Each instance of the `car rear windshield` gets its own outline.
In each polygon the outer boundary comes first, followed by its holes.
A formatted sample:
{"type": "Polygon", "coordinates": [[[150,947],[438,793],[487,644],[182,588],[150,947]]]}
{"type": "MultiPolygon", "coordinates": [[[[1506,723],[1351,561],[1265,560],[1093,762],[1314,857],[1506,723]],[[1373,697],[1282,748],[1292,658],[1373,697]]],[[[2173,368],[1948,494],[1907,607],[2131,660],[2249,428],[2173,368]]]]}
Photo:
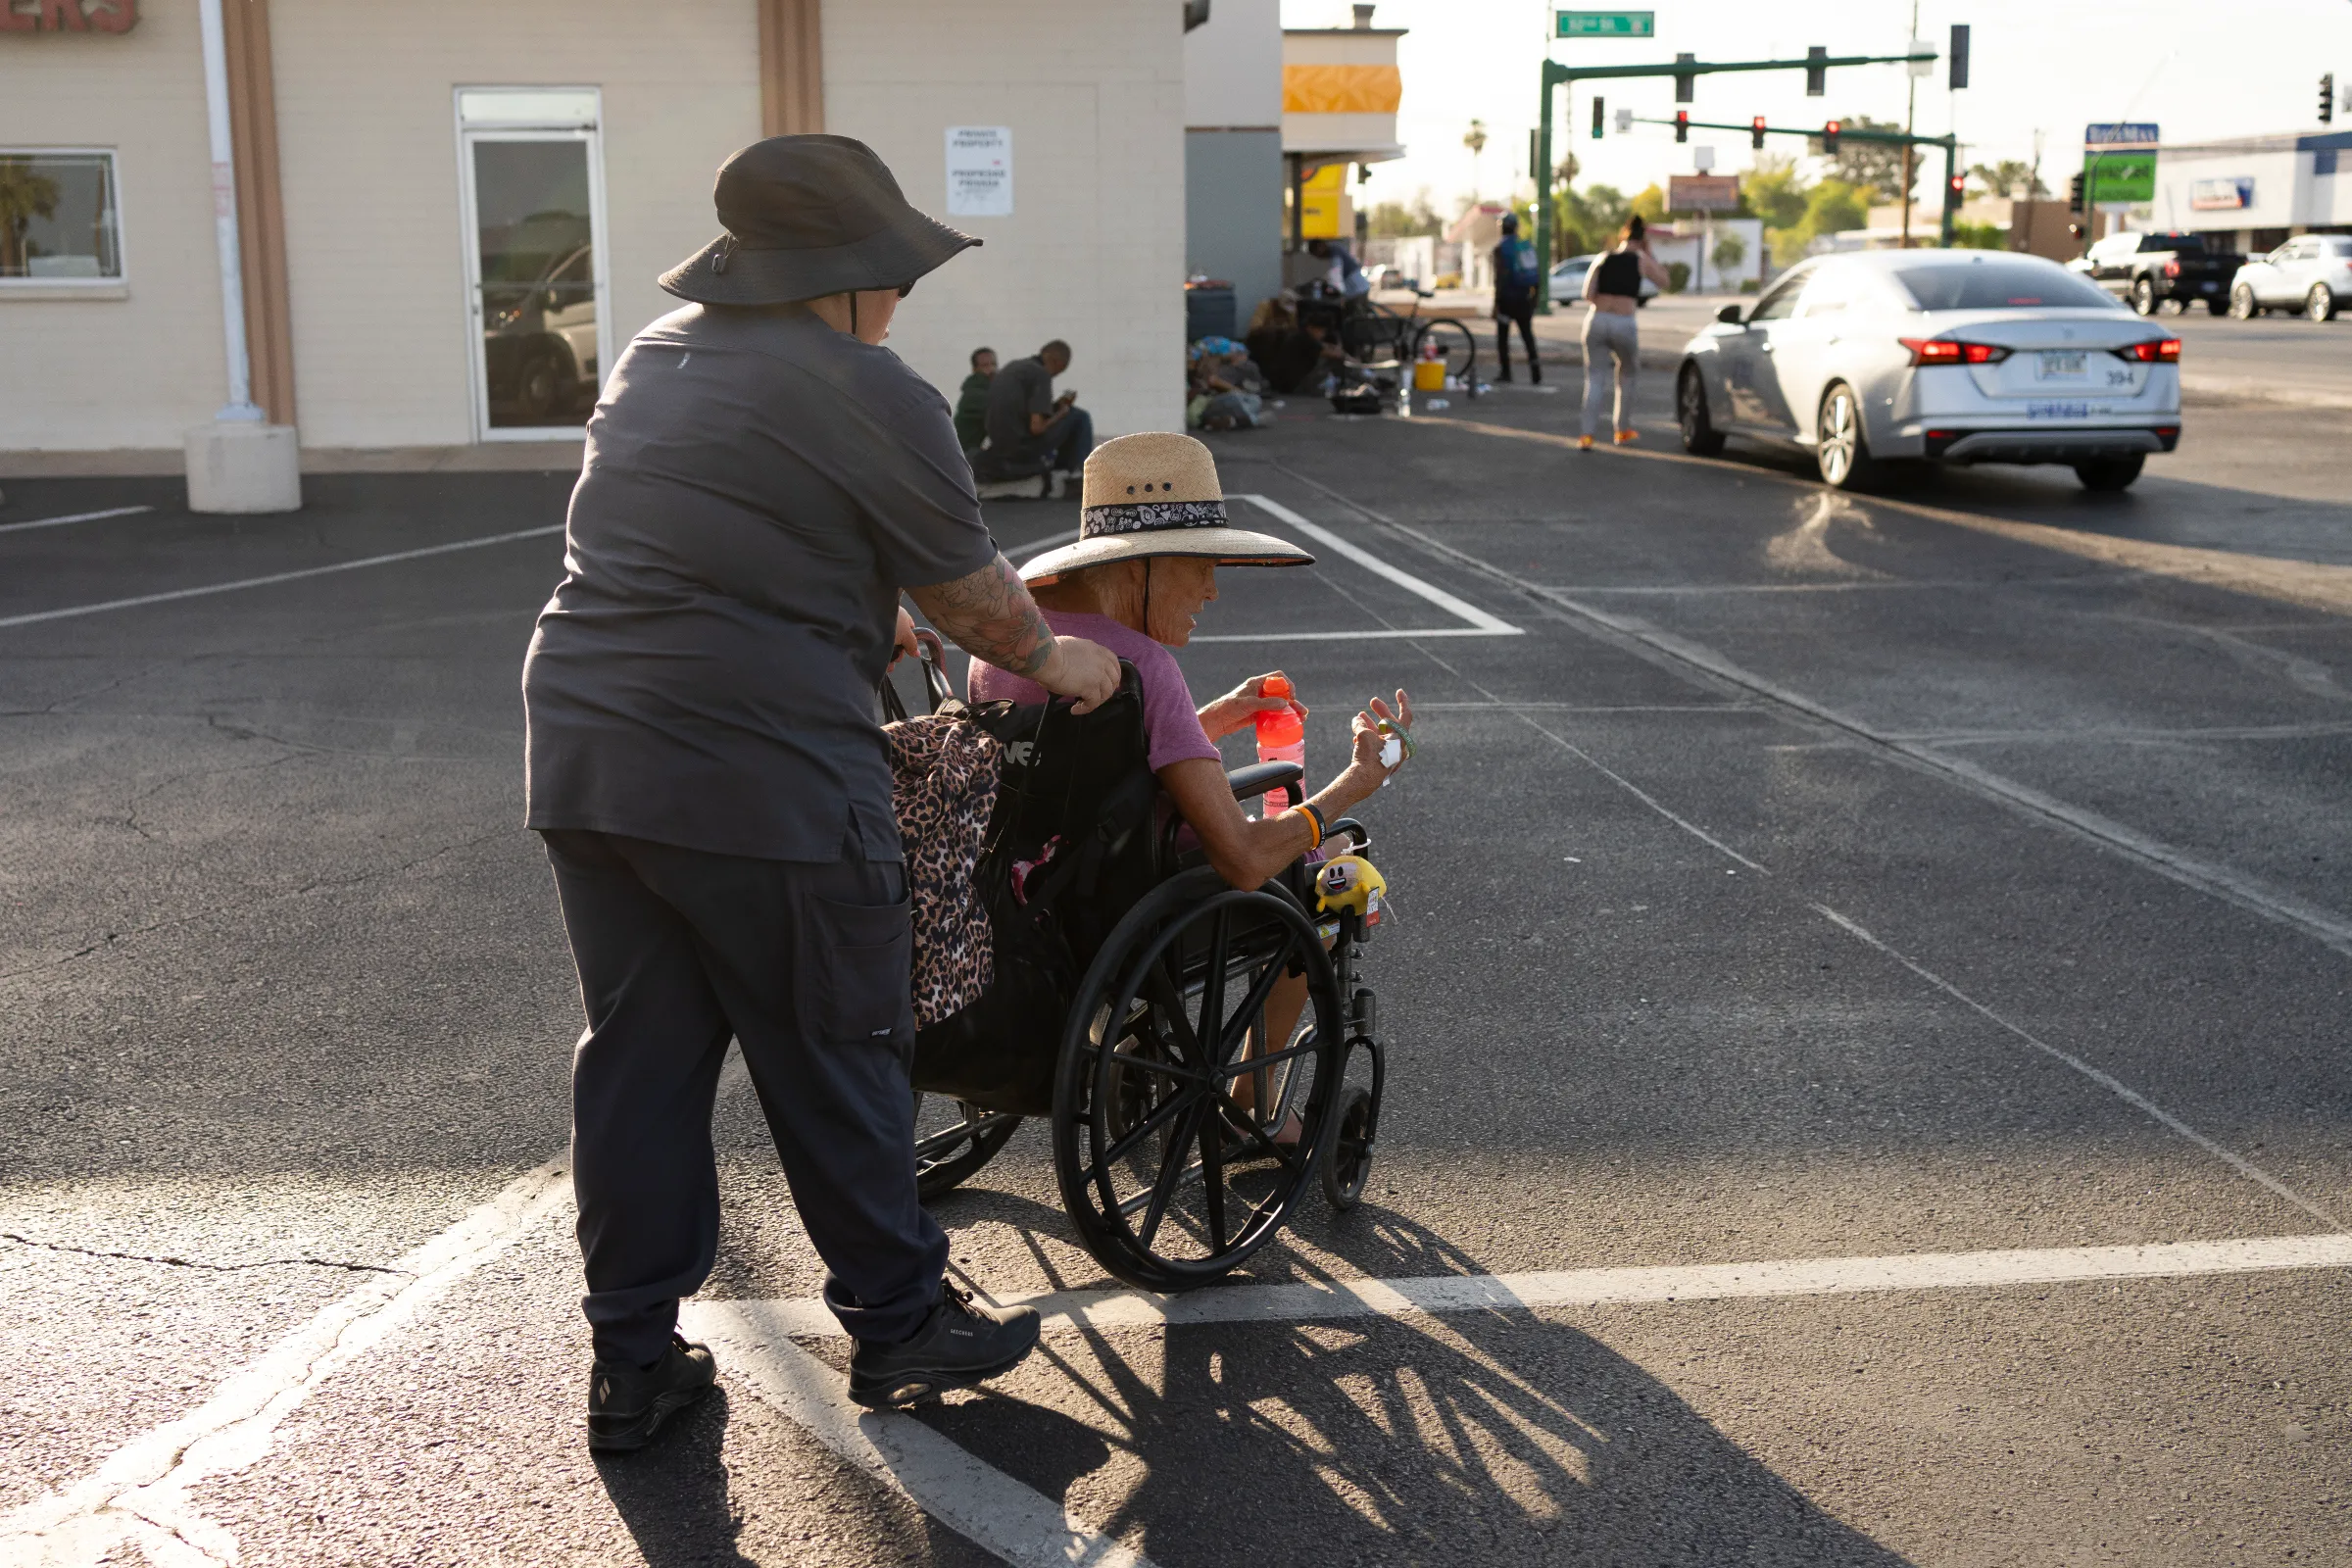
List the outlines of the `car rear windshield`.
{"type": "Polygon", "coordinates": [[[2144,252],[2169,251],[2180,253],[2203,253],[2204,247],[2201,236],[2193,233],[2162,233],[2143,236],[2140,250],[2144,252]]]}
{"type": "Polygon", "coordinates": [[[2081,308],[2113,306],[2113,301],[2101,288],[2048,264],[1989,260],[1978,263],[1896,270],[1894,274],[1922,311],[1983,310],[2012,308],[2081,308]]]}

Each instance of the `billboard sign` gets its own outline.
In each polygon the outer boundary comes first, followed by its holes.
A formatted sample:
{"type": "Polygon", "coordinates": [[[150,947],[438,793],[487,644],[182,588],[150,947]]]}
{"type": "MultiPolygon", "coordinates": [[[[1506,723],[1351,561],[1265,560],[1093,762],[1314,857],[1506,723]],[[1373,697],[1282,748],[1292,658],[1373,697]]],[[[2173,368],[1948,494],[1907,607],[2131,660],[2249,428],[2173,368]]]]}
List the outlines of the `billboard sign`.
{"type": "Polygon", "coordinates": [[[2153,145],[2159,142],[2159,125],[2155,122],[2091,122],[2085,126],[2084,146],[2090,147],[2153,145]]]}
{"type": "Polygon", "coordinates": [[[1740,181],[1736,175],[1672,175],[1669,180],[1667,207],[1669,211],[1707,213],[1736,211],[1740,204],[1740,181]]]}
{"type": "Polygon", "coordinates": [[[2230,176],[2218,178],[2197,179],[2191,182],[2189,205],[2193,211],[2237,211],[2253,207],[2255,181],[2252,176],[2230,176]]]}
{"type": "Polygon", "coordinates": [[[2094,206],[2132,206],[2154,201],[2157,157],[2153,151],[2124,151],[2094,150],[2086,156],[2086,199],[2094,206]]]}

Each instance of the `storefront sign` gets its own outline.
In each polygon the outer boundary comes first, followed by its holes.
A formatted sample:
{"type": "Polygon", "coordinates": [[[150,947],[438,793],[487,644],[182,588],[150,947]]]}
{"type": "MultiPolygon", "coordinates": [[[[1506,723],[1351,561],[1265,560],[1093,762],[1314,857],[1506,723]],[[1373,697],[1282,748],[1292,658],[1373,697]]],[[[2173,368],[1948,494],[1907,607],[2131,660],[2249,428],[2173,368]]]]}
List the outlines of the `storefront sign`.
{"type": "Polygon", "coordinates": [[[95,31],[105,33],[127,32],[138,21],[136,0],[0,0],[0,31],[95,31]]]}
{"type": "Polygon", "coordinates": [[[2136,145],[2153,145],[2161,141],[2157,122],[2093,122],[2086,125],[2084,143],[2085,147],[2136,145]]]}
{"type": "Polygon", "coordinates": [[[1737,175],[1672,175],[1669,179],[1667,209],[1671,212],[1694,212],[1703,213],[1736,211],[1740,204],[1740,183],[1737,175]]]}
{"type": "Polygon", "coordinates": [[[1301,201],[1298,232],[1301,238],[1343,238],[1346,164],[1333,164],[1320,167],[1299,183],[1298,192],[1301,201]]]}
{"type": "Polygon", "coordinates": [[[2231,211],[2247,209],[2253,205],[2255,181],[2252,176],[2230,176],[2195,180],[2191,182],[2189,206],[2196,211],[2231,211]]]}
{"type": "Polygon", "coordinates": [[[951,126],[946,129],[947,213],[952,217],[1010,217],[1013,213],[1013,177],[1010,128],[1005,126],[951,126]]]}

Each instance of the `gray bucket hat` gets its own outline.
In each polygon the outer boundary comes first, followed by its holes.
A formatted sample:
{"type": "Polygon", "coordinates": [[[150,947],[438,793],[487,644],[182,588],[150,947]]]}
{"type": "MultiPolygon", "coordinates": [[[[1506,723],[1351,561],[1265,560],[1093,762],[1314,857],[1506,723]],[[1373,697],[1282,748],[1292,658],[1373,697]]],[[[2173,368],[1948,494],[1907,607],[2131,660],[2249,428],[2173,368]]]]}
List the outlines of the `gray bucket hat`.
{"type": "Polygon", "coordinates": [[[713,201],[726,233],[661,276],[660,286],[678,297],[703,303],[753,306],[792,303],[847,291],[906,287],[962,250],[983,243],[922,214],[907,203],[889,170],[867,145],[851,138],[821,133],[769,137],[735,152],[718,171],[713,201]]]}

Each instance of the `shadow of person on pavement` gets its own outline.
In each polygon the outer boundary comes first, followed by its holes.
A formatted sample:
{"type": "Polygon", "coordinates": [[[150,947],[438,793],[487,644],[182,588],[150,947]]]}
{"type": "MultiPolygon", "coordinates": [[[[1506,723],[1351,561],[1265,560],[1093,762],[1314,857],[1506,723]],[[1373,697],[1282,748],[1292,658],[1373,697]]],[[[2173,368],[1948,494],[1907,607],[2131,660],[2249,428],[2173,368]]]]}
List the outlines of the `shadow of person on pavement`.
{"type": "Polygon", "coordinates": [[[752,1568],[754,1561],[737,1548],[745,1518],[732,1501],[723,1454],[730,1411],[724,1387],[714,1389],[659,1435],[659,1441],[638,1453],[593,1453],[594,1462],[608,1494],[651,1568],[752,1568]]]}
{"type": "MultiPolygon", "coordinates": [[[[1072,1381],[1078,1399],[1050,1406],[1008,1392],[918,1411],[925,1424],[1165,1565],[1268,1560],[1302,1563],[1546,1562],[1893,1568],[1907,1560],[1830,1516],[1722,1433],[1644,1368],[1579,1329],[1518,1311],[1344,1318],[1292,1324],[1221,1323],[1051,1332],[1041,1354],[1072,1381]]],[[[1483,1270],[1458,1249],[1414,1222],[1367,1206],[1337,1226],[1347,1263],[1374,1278],[1483,1270]]]]}

